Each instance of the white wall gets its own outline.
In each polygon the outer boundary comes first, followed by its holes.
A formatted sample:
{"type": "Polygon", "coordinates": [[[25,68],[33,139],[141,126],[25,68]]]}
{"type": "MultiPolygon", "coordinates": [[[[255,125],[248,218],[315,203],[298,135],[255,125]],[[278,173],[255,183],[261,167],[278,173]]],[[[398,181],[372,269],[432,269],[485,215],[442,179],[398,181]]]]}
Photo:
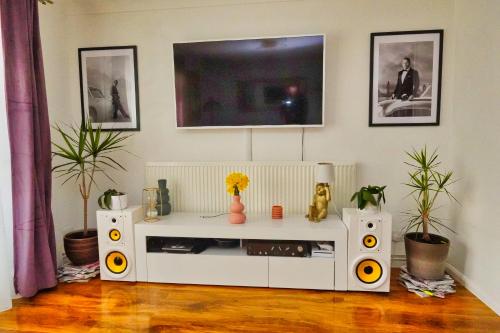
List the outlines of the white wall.
{"type": "MultiPolygon", "coordinates": [[[[68,84],[70,69],[73,63],[71,58],[75,56],[75,52],[67,43],[67,39],[71,37],[67,30],[68,22],[66,15],[69,3],[58,1],[55,5],[45,6],[39,5],[40,17],[40,24],[44,63],[49,113],[51,124],[69,124],[78,122],[78,110],[70,107],[70,91],[68,84]]],[[[83,206],[78,189],[75,185],[60,186],[61,182],[57,179],[53,180],[52,205],[57,245],[57,254],[59,263],[63,252],[63,236],[69,232],[83,227],[83,206]]]]}
{"type": "MultiPolygon", "coordinates": [[[[131,140],[129,149],[140,157],[124,156],[123,160],[130,171],[127,175],[118,175],[119,187],[130,194],[132,202],[139,202],[143,183],[143,166],[146,161],[196,160],[200,161],[245,160],[249,157],[248,146],[249,130],[176,130],[173,90],[172,42],[178,41],[223,38],[318,33],[326,33],[326,128],[306,129],[304,137],[304,160],[356,161],[360,166],[359,184],[387,184],[387,209],[397,215],[411,202],[402,199],[407,191],[401,184],[405,179],[406,169],[403,164],[404,151],[426,144],[440,148],[443,153],[449,150],[449,134],[451,130],[451,85],[453,25],[453,2],[449,1],[394,1],[292,1],[212,0],[170,1],[132,1],[64,0],[42,10],[41,20],[51,121],[77,122],[80,118],[80,102],[77,51],[78,47],[122,45],[138,45],[138,53],[141,129],[131,140]],[[368,96],[370,33],[374,32],[440,28],[445,30],[441,123],[440,127],[422,127],[368,128],[368,96]]],[[[296,160],[302,158],[301,129],[253,129],[253,159],[258,160],[296,160]]],[[[76,188],[69,186],[60,189],[55,183],[54,215],[59,238],[80,223],[80,205],[76,188]]],[[[399,242],[394,249],[397,254],[405,253],[399,242]]],[[[396,216],[395,231],[400,230],[400,218],[396,216]]],[[[95,219],[91,214],[92,225],[95,219]]]]}
{"type": "Polygon", "coordinates": [[[500,289],[498,285],[500,270],[500,206],[498,202],[498,190],[500,186],[500,104],[499,100],[500,84],[500,69],[498,65],[500,50],[500,27],[498,21],[500,10],[500,2],[484,0],[471,2],[464,0],[456,1],[456,12],[454,114],[452,123],[453,139],[452,151],[455,171],[462,179],[457,185],[456,194],[463,206],[452,214],[457,236],[452,243],[450,262],[461,273],[467,287],[500,314],[500,289]]]}

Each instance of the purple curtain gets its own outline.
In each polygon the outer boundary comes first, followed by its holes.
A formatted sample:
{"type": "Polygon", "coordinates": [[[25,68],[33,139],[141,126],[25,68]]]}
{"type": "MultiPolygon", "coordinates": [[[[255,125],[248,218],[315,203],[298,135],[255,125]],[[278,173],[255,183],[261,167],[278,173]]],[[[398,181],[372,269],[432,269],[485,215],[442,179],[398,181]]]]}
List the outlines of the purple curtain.
{"type": "Polygon", "coordinates": [[[40,37],[37,0],[0,0],[1,24],[4,51],[7,112],[11,154],[14,232],[14,283],[17,292],[25,297],[33,296],[41,289],[53,287],[57,284],[56,273],[56,259],[54,229],[51,208],[51,150],[50,133],[40,37]]]}

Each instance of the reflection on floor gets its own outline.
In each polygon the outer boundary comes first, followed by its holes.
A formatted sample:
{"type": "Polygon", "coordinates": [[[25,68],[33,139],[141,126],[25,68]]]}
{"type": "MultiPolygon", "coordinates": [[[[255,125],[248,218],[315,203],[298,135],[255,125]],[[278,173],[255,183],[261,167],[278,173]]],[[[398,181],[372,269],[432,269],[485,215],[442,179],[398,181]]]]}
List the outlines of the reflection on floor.
{"type": "Polygon", "coordinates": [[[400,286],[396,280],[398,270],[392,270],[392,291],[388,294],[356,292],[330,292],[297,290],[160,284],[116,282],[103,282],[98,279],[82,284],[63,284],[53,290],[44,292],[33,298],[16,300],[14,309],[0,314],[0,332],[190,332],[194,331],[211,332],[401,332],[500,332],[500,318],[463,287],[459,286],[456,294],[443,299],[432,298],[422,299],[400,286]]]}

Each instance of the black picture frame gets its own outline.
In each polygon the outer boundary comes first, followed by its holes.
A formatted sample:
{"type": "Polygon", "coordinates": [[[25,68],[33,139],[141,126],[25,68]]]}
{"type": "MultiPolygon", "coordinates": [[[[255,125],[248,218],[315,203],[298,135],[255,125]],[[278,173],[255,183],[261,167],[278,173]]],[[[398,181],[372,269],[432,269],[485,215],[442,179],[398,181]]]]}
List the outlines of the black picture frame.
{"type": "MultiPolygon", "coordinates": [[[[128,45],[124,46],[94,47],[78,48],[81,108],[82,125],[90,118],[92,122],[96,127],[100,123],[102,131],[140,131],[140,113],[138,73],[137,46],[133,45],[128,45]],[[118,79],[112,76],[106,79],[106,85],[111,87],[111,82],[118,81],[125,81],[126,85],[128,81],[132,81],[126,90],[127,105],[128,111],[123,107],[123,103],[120,103],[120,97],[117,98],[122,110],[118,113],[115,108],[116,102],[116,97],[108,96],[105,89],[100,89],[96,87],[89,90],[89,68],[86,59],[92,56],[105,58],[108,57],[130,57],[122,66],[124,71],[133,71],[133,73],[122,73],[125,77],[118,79]],[[101,99],[98,104],[106,106],[101,107],[107,115],[105,120],[109,117],[109,112],[113,113],[113,120],[115,114],[124,120],[122,121],[99,121],[104,117],[95,116],[95,121],[92,120],[90,102],[91,99],[101,99]],[[130,121],[127,121],[124,112],[129,116],[130,121]],[[91,91],[95,92],[96,97],[91,91]],[[132,103],[128,103],[131,99],[132,103]]],[[[109,73],[103,73],[99,73],[102,78],[107,77],[109,73]]],[[[94,107],[93,113],[98,114],[94,107]]],[[[117,92],[116,96],[120,96],[117,92]]]]}
{"type": "MultiPolygon", "coordinates": [[[[439,126],[440,121],[443,44],[444,29],[439,29],[428,30],[400,31],[370,33],[370,71],[369,94],[369,127],[390,126],[439,126]],[[390,40],[398,40],[385,48],[402,46],[404,48],[411,44],[423,43],[432,41],[432,57],[429,62],[429,54],[422,52],[414,57],[419,57],[426,66],[425,77],[429,77],[428,65],[432,64],[431,76],[432,80],[427,86],[418,84],[416,88],[412,84],[412,89],[422,90],[421,95],[405,100],[405,93],[401,99],[394,98],[395,103],[388,100],[379,101],[381,97],[380,86],[382,74],[379,76],[380,67],[380,44],[390,44],[390,40]],[[418,35],[423,35],[422,40],[418,40],[418,35]],[[384,38],[389,42],[383,43],[384,38]],[[403,38],[407,36],[408,42],[403,38]],[[375,65],[375,59],[379,60],[375,65]],[[374,96],[375,90],[378,95],[374,96]],[[401,101],[398,106],[397,101],[401,101]],[[438,50],[433,49],[437,46],[438,50]],[[373,100],[375,96],[377,101],[373,100]]],[[[392,75],[396,78],[393,93],[400,80],[400,71],[397,75],[392,75]]],[[[391,85],[388,80],[385,98],[389,94],[391,85]]],[[[417,82],[419,75],[418,70],[414,70],[417,82]]],[[[404,55],[413,63],[412,55],[404,55]]],[[[395,67],[393,62],[390,67],[395,67]]]]}

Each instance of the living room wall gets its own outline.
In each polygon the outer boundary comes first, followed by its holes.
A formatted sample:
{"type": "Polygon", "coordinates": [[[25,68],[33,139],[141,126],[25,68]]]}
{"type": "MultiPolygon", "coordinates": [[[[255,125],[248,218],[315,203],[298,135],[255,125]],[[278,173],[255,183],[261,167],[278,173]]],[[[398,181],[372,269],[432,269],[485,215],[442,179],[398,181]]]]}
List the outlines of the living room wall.
{"type": "MultiPolygon", "coordinates": [[[[52,122],[79,122],[81,112],[77,49],[81,47],[137,45],[141,128],[130,141],[129,149],[135,156],[126,154],[121,157],[130,172],[116,175],[117,187],[128,192],[131,203],[139,203],[143,186],[143,166],[146,161],[198,161],[253,160],[300,160],[302,156],[302,129],[267,129],[181,130],[175,128],[175,118],[172,55],[172,43],[178,41],[319,33],[326,33],[326,69],[325,112],[326,124],[324,128],[304,129],[303,156],[305,160],[353,161],[359,164],[359,184],[387,184],[387,209],[394,214],[394,254],[401,255],[405,252],[399,238],[402,221],[400,212],[411,204],[411,199],[404,199],[407,189],[401,184],[406,180],[405,151],[425,145],[439,148],[445,161],[449,158],[452,108],[453,33],[453,1],[370,1],[272,0],[266,1],[244,0],[132,1],[66,0],[47,7],[42,6],[41,23],[49,105],[52,122]],[[416,127],[368,128],[368,101],[370,32],[444,28],[444,46],[441,121],[441,126],[416,127]]],[[[81,206],[77,188],[54,181],[54,213],[58,241],[67,232],[78,227],[81,219],[81,206]]],[[[97,208],[94,194],[90,211],[97,208]]],[[[91,214],[91,225],[95,225],[95,217],[91,214]]],[[[107,190],[108,183],[100,187],[107,190]]]]}
{"type": "Polygon", "coordinates": [[[499,225],[500,208],[497,197],[497,191],[500,187],[500,173],[498,169],[500,162],[499,136],[500,130],[500,110],[498,98],[500,87],[500,69],[496,65],[500,51],[500,32],[497,15],[500,11],[500,2],[484,0],[472,2],[465,0],[456,1],[455,15],[456,35],[455,55],[454,114],[452,122],[452,145],[453,167],[461,180],[457,184],[456,195],[461,204],[460,208],[455,206],[451,213],[450,220],[457,234],[454,240],[449,260],[467,287],[500,315],[500,295],[497,278],[500,273],[500,261],[498,257],[500,250],[500,223],[499,225]]]}

